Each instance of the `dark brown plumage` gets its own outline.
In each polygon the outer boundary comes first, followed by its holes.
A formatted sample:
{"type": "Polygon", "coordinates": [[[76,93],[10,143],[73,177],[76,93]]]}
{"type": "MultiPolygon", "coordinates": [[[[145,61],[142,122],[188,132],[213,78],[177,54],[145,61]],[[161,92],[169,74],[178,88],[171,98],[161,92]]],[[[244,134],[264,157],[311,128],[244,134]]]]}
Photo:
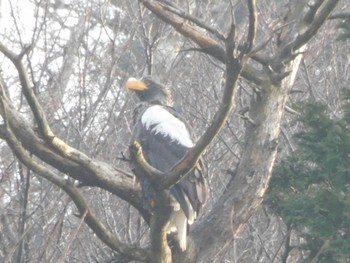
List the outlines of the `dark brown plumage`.
{"type": "MultiPolygon", "coordinates": [[[[194,146],[194,138],[193,133],[188,125],[183,119],[173,108],[171,93],[169,89],[149,77],[145,77],[139,81],[131,77],[127,83],[128,90],[134,90],[140,101],[134,112],[134,126],[131,141],[136,140],[140,142],[146,160],[154,167],[162,172],[166,172],[184,156],[188,149],[194,146]]],[[[207,195],[207,191],[204,177],[205,171],[203,166],[200,161],[197,166],[184,178],[178,183],[172,187],[170,191],[172,199],[173,211],[170,218],[168,232],[177,232],[180,246],[182,250],[186,249],[187,224],[192,224],[206,201],[207,195]]],[[[132,170],[140,181],[144,198],[144,206],[152,213],[152,203],[154,192],[151,185],[142,175],[141,171],[134,169],[132,170]]]]}

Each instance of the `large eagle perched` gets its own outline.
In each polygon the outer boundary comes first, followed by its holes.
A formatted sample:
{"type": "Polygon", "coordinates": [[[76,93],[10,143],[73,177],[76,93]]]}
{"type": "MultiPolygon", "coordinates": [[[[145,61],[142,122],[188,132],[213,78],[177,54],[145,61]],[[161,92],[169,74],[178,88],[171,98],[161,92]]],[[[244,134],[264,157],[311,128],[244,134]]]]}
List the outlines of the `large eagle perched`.
{"type": "MultiPolygon", "coordinates": [[[[157,169],[163,172],[169,171],[186,153],[190,148],[194,146],[194,136],[189,126],[178,113],[174,110],[170,90],[166,87],[147,76],[139,80],[131,77],[127,82],[127,89],[135,91],[140,101],[134,112],[133,120],[134,124],[131,141],[137,140],[141,145],[143,154],[148,163],[157,169]]],[[[201,162],[198,162],[197,166],[184,178],[170,189],[173,210],[171,214],[167,230],[169,232],[177,232],[177,236],[179,241],[179,245],[182,250],[186,249],[187,226],[193,223],[205,202],[207,197],[207,191],[204,176],[205,171],[201,162]]],[[[153,190],[151,185],[137,168],[132,163],[136,160],[131,160],[132,169],[141,184],[143,195],[145,208],[152,212],[155,192],[153,190]]]]}

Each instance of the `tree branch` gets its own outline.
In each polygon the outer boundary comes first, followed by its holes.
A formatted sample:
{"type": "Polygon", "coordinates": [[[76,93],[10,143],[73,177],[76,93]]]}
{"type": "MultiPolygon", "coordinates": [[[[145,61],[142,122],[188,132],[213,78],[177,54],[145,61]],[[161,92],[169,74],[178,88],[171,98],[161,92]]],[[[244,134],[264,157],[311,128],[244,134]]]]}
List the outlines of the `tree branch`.
{"type": "MultiPolygon", "coordinates": [[[[133,179],[119,172],[112,167],[105,163],[94,160],[91,159],[88,165],[83,166],[61,155],[46,145],[43,141],[39,139],[33,131],[29,123],[23,118],[19,114],[16,109],[13,108],[6,94],[6,93],[4,88],[0,81],[0,101],[1,105],[0,110],[0,115],[7,120],[8,125],[16,137],[21,143],[24,148],[46,163],[54,167],[58,170],[81,182],[86,186],[97,186],[110,192],[127,201],[137,209],[145,219],[147,221],[149,221],[149,212],[144,209],[142,204],[141,193],[139,189],[135,189],[133,179]],[[89,168],[94,167],[94,169],[89,168]]],[[[0,130],[0,138],[7,139],[5,130],[3,126],[0,130]]]]}
{"type": "Polygon", "coordinates": [[[187,37],[193,41],[199,46],[200,46],[203,52],[213,56],[223,62],[225,61],[225,52],[223,47],[217,41],[210,37],[205,35],[197,30],[196,28],[188,24],[182,19],[170,12],[165,10],[164,6],[158,2],[150,0],[138,0],[147,8],[155,14],[166,23],[174,27],[174,29],[186,37],[187,37]]]}
{"type": "Polygon", "coordinates": [[[195,24],[199,27],[203,28],[204,29],[215,36],[217,38],[220,40],[224,41],[225,39],[225,37],[216,29],[207,24],[203,21],[187,13],[172,3],[167,2],[167,4],[161,4],[165,10],[177,15],[182,18],[194,23],[195,24]]]}
{"type": "Polygon", "coordinates": [[[338,19],[350,19],[350,13],[339,13],[331,15],[327,18],[331,20],[338,19]]]}
{"type": "MultiPolygon", "coordinates": [[[[76,187],[68,181],[43,166],[32,160],[30,156],[23,148],[20,143],[10,129],[6,118],[3,119],[5,123],[3,127],[5,128],[6,135],[5,135],[7,142],[19,160],[30,169],[42,177],[48,180],[59,187],[67,193],[76,205],[81,215],[85,215],[84,220],[93,232],[107,245],[112,249],[135,260],[143,261],[147,261],[149,257],[146,250],[127,245],[122,242],[100,222],[95,214],[90,208],[84,197],[76,187]]],[[[0,99],[1,106],[3,110],[5,109],[4,105],[0,99]]]]}
{"type": "Polygon", "coordinates": [[[310,6],[310,10],[306,15],[303,21],[311,23],[306,27],[305,31],[300,34],[299,35],[296,40],[294,46],[294,50],[298,49],[306,43],[313,37],[323,24],[324,22],[334,9],[337,4],[338,4],[339,0],[328,0],[324,1],[319,1],[323,3],[318,4],[317,1],[314,6],[310,6]]]}
{"type": "Polygon", "coordinates": [[[23,55],[24,57],[24,52],[21,52],[19,56],[15,54],[0,42],[0,51],[13,63],[17,70],[20,80],[23,93],[32,111],[39,128],[39,132],[42,136],[47,144],[53,147],[57,151],[64,157],[67,157],[73,161],[78,163],[91,169],[95,169],[91,163],[91,159],[87,156],[81,152],[70,146],[63,141],[54,134],[50,127],[48,123],[44,112],[31,87],[30,81],[27,73],[22,61],[23,55]]]}
{"type": "Polygon", "coordinates": [[[151,183],[155,190],[159,189],[159,181],[163,180],[164,177],[165,179],[165,173],[157,169],[150,165],[144,157],[142,150],[141,144],[137,141],[133,141],[129,146],[130,156],[131,159],[136,161],[135,163],[138,167],[138,168],[142,170],[143,174],[145,177],[144,179],[148,180],[151,183]]]}
{"type": "MultiPolygon", "coordinates": [[[[254,125],[247,123],[244,150],[236,170],[236,175],[228,186],[226,191],[221,197],[205,219],[206,224],[199,224],[192,233],[193,240],[197,247],[203,247],[208,248],[204,251],[200,251],[198,255],[198,261],[203,262],[210,262],[212,258],[208,259],[211,255],[220,253],[220,248],[224,247],[234,239],[238,237],[243,226],[261,203],[264,195],[269,183],[277,153],[277,146],[280,133],[280,127],[283,114],[289,94],[294,82],[296,73],[299,67],[301,56],[282,53],[289,48],[289,51],[301,51],[290,47],[295,47],[297,36],[302,32],[312,32],[316,34],[317,30],[308,30],[303,19],[297,20],[305,14],[305,2],[301,0],[295,3],[290,17],[288,21],[287,36],[275,54],[273,59],[280,62],[278,72],[286,73],[290,73],[277,82],[264,83],[258,96],[251,104],[249,116],[254,122],[254,125]],[[212,239],[206,240],[209,235],[212,239]],[[214,247],[209,244],[217,244],[214,247]],[[208,230],[207,225],[211,226],[208,230]],[[296,21],[293,23],[288,23],[292,21],[296,21]]],[[[329,6],[334,6],[327,0],[316,13],[315,18],[317,21],[321,17],[326,18],[330,11],[329,6]]],[[[317,26],[319,29],[324,21],[319,20],[317,26]]],[[[306,41],[312,37],[308,37],[303,40],[306,41]]],[[[317,24],[311,23],[315,28],[317,24]]]]}
{"type": "MultiPolygon", "coordinates": [[[[202,52],[207,54],[213,57],[226,64],[226,53],[225,49],[221,43],[197,30],[196,28],[186,23],[184,19],[164,9],[164,3],[162,6],[159,2],[151,0],[139,0],[143,5],[151,11],[166,23],[172,26],[177,31],[184,36],[190,39],[200,47],[202,52]]],[[[247,64],[245,64],[243,69],[241,73],[243,77],[251,81],[257,85],[260,85],[266,81],[265,75],[261,72],[257,70],[253,67],[247,64]]]]}
{"type": "Polygon", "coordinates": [[[141,180],[148,180],[151,184],[155,192],[154,212],[151,219],[150,231],[152,262],[157,263],[168,263],[171,258],[171,251],[168,244],[167,237],[167,231],[166,226],[169,221],[170,215],[173,209],[170,204],[169,189],[162,189],[160,184],[166,177],[164,173],[151,166],[144,157],[142,152],[142,148],[139,142],[135,141],[129,146],[131,159],[135,160],[135,164],[142,172],[143,178],[138,178],[141,180]]]}
{"type": "Polygon", "coordinates": [[[170,186],[175,184],[190,172],[196,164],[202,154],[212,141],[216,137],[235,107],[235,97],[238,80],[241,74],[244,63],[243,55],[242,54],[237,58],[235,54],[236,53],[234,41],[234,34],[235,28],[233,24],[229,36],[226,41],[226,72],[227,72],[226,76],[225,87],[220,105],[211,123],[204,133],[199,139],[194,147],[188,151],[184,157],[172,168],[166,178],[162,182],[160,187],[167,190],[170,186]]]}
{"type": "MultiPolygon", "coordinates": [[[[150,182],[153,182],[155,189],[164,190],[169,188],[178,182],[192,170],[199,160],[202,154],[214,138],[216,137],[230,115],[235,105],[235,93],[238,80],[242,72],[244,62],[242,52],[239,58],[236,57],[235,34],[235,26],[232,24],[229,36],[226,40],[226,52],[225,56],[227,77],[226,77],[224,93],[218,110],[215,114],[211,124],[200,138],[194,147],[190,149],[180,161],[170,169],[166,176],[161,172],[152,167],[143,157],[140,144],[133,142],[130,148],[132,154],[134,155],[136,162],[145,173],[145,175],[150,182]]],[[[159,12],[160,5],[157,2],[150,6],[150,1],[143,1],[144,4],[159,12]]],[[[160,14],[165,15],[162,10],[160,14]]],[[[251,36],[251,41],[255,38],[251,36]]]]}
{"type": "MultiPolygon", "coordinates": [[[[292,61],[305,50],[305,45],[317,32],[321,27],[337,4],[339,0],[327,0],[315,2],[314,5],[305,7],[305,2],[297,2],[295,10],[298,9],[300,13],[294,13],[289,16],[287,22],[290,26],[284,29],[294,33],[288,34],[288,32],[279,46],[279,48],[273,57],[269,60],[269,65],[277,75],[270,74],[271,80],[279,82],[291,73],[285,70],[285,65],[292,61]]],[[[294,82],[295,75],[290,79],[294,82]]]]}
{"type": "Polygon", "coordinates": [[[252,49],[253,48],[256,34],[257,26],[256,22],[257,22],[256,2],[256,0],[248,0],[249,19],[249,28],[248,33],[246,46],[246,50],[245,52],[249,53],[252,49]]]}
{"type": "Polygon", "coordinates": [[[171,212],[173,211],[173,207],[170,206],[169,190],[158,190],[156,196],[156,200],[154,209],[154,213],[151,218],[150,233],[151,245],[152,263],[171,263],[172,255],[170,247],[169,247],[167,238],[168,234],[166,228],[169,221],[171,212]]]}
{"type": "Polygon", "coordinates": [[[55,137],[52,132],[45,117],[45,115],[40,105],[35,96],[33,91],[30,87],[30,81],[27,73],[21,61],[25,53],[24,50],[18,55],[15,54],[4,45],[0,41],[0,50],[14,65],[17,69],[21,84],[23,92],[34,115],[36,121],[39,127],[39,132],[40,130],[42,136],[49,142],[55,137]]]}

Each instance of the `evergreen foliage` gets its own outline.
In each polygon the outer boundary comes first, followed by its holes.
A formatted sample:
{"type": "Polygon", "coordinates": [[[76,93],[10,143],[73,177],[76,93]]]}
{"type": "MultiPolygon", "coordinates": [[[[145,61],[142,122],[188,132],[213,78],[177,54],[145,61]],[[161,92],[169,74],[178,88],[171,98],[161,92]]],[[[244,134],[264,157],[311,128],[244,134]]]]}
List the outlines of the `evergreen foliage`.
{"type": "Polygon", "coordinates": [[[284,159],[276,166],[267,198],[267,202],[284,218],[290,227],[298,229],[306,241],[303,249],[309,253],[309,261],[319,253],[317,262],[323,263],[344,262],[350,262],[350,91],[346,90],[344,94],[343,114],[341,118],[331,118],[327,111],[325,106],[319,103],[310,103],[302,107],[300,120],[304,127],[295,137],[299,148],[290,156],[284,159]]]}

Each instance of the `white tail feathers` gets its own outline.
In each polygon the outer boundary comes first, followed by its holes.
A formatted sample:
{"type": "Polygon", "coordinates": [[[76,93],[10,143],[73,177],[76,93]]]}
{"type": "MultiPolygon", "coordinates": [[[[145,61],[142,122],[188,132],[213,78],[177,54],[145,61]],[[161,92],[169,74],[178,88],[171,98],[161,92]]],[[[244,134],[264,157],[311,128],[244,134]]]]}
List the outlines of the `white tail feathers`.
{"type": "Polygon", "coordinates": [[[187,218],[181,208],[180,210],[171,212],[171,216],[169,222],[169,232],[177,232],[178,237],[179,241],[179,245],[182,251],[186,251],[187,241],[187,218]]]}

